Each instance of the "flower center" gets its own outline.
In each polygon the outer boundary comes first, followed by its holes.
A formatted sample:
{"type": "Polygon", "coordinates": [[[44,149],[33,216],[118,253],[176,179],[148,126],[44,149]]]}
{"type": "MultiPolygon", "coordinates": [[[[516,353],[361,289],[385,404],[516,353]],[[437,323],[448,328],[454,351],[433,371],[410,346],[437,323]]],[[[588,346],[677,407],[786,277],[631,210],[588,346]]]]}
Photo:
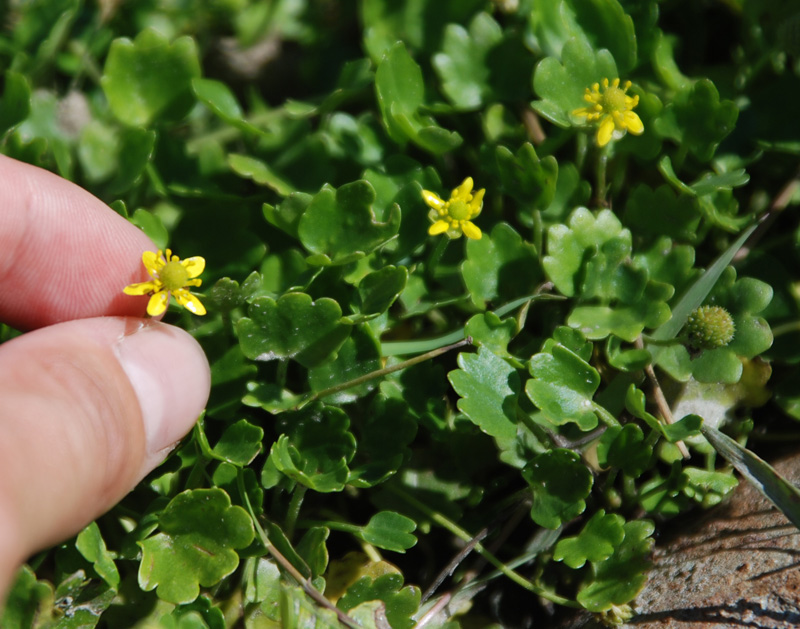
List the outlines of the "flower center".
{"type": "Polygon", "coordinates": [[[189,275],[187,271],[181,263],[177,261],[169,261],[159,273],[159,278],[164,285],[165,289],[169,291],[174,291],[184,287],[189,279],[189,275]]]}
{"type": "Polygon", "coordinates": [[[603,95],[602,105],[604,110],[609,112],[624,111],[627,109],[626,102],[626,96],[625,91],[612,85],[612,86],[607,87],[603,95]]]}
{"type": "Polygon", "coordinates": [[[469,219],[471,213],[469,205],[464,200],[454,200],[456,201],[451,201],[448,207],[448,215],[454,220],[460,221],[469,219]]]}

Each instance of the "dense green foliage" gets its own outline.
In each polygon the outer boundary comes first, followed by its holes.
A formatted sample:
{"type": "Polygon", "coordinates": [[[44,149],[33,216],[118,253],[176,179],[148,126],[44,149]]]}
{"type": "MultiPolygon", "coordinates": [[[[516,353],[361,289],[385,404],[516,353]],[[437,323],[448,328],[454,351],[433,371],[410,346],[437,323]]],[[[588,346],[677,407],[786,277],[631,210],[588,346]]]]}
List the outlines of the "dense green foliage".
{"type": "Polygon", "coordinates": [[[778,433],[800,417],[798,243],[795,177],[800,146],[800,2],[783,0],[207,0],[6,1],[0,40],[2,153],[49,169],[83,186],[179,256],[205,256],[203,319],[171,308],[166,320],[186,328],[203,345],[212,367],[213,388],[206,412],[177,450],[118,506],[69,542],[36,557],[20,572],[3,617],[2,627],[336,627],[348,613],[354,626],[410,628],[436,606],[425,627],[543,624],[552,608],[541,600],[620,617],[646,582],[655,531],[676,514],[719,503],[736,486],[735,465],[798,523],[796,495],[736,441],[778,433]],[[589,87],[606,79],[628,81],[643,130],[597,145],[598,124],[576,114],[589,87]],[[423,189],[446,199],[469,176],[485,194],[478,239],[432,236],[423,189]],[[727,313],[725,332],[703,331],[714,343],[700,343],[683,325],[702,304],[727,313]]]}

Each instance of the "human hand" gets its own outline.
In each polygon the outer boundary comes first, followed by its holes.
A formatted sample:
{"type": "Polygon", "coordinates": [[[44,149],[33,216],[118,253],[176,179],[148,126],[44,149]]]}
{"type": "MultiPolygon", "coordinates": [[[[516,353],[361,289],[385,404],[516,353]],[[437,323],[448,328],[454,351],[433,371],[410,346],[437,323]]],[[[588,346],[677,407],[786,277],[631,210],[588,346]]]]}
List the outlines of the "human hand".
{"type": "Polygon", "coordinates": [[[29,332],[0,346],[0,602],[5,594],[17,568],[34,552],[71,536],[114,505],[163,459],[172,446],[191,428],[209,398],[210,372],[204,353],[195,340],[180,328],[143,318],[148,298],[123,295],[125,285],[148,279],[142,263],[142,252],[157,247],[140,231],[87,192],[49,172],[0,155],[0,321],[29,332]]]}

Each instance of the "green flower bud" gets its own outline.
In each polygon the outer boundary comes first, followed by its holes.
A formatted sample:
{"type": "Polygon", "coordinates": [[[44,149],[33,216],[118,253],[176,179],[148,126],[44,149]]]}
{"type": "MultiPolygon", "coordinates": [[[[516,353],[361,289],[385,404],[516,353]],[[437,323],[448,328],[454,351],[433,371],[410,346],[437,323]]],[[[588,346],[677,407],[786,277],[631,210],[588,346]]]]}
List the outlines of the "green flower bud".
{"type": "Polygon", "coordinates": [[[728,311],[719,306],[702,306],[691,313],[687,322],[687,329],[689,344],[696,349],[713,349],[726,346],[732,341],[735,331],[735,325],[732,317],[728,311]]]}

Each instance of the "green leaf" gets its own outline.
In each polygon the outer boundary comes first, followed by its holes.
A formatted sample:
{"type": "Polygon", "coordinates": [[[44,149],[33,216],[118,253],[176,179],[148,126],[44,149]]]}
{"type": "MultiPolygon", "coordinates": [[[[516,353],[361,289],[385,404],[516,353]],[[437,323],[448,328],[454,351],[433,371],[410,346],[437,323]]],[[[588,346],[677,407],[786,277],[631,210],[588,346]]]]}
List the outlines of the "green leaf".
{"type": "Polygon", "coordinates": [[[694,183],[690,186],[698,196],[704,196],[720,190],[728,190],[746,185],[749,181],[750,177],[743,168],[738,168],[730,171],[719,173],[706,173],[694,183]]]}
{"type": "Polygon", "coordinates": [[[663,425],[664,434],[668,441],[672,443],[687,439],[698,434],[702,424],[702,418],[696,415],[688,415],[673,424],[663,425]]]}
{"type": "Polygon", "coordinates": [[[577,454],[565,449],[555,449],[538,455],[528,463],[522,471],[522,475],[530,485],[533,493],[533,504],[531,510],[531,517],[538,525],[551,529],[555,529],[564,523],[581,514],[586,508],[585,498],[589,496],[593,482],[592,474],[582,462],[577,454]]]}
{"type": "Polygon", "coordinates": [[[507,29],[506,34],[496,20],[487,13],[481,12],[474,16],[467,30],[459,24],[451,23],[446,26],[441,52],[433,56],[432,63],[440,79],[445,96],[459,110],[472,110],[495,101],[515,102],[528,97],[527,83],[533,68],[533,58],[513,31],[507,29]]]}
{"type": "Polygon", "coordinates": [[[487,62],[490,51],[503,40],[503,31],[499,24],[487,13],[479,13],[470,23],[468,30],[457,24],[450,24],[445,28],[442,52],[433,56],[432,62],[442,83],[442,91],[457,108],[467,110],[478,108],[493,94],[490,84],[491,70],[487,62]]]}
{"type": "Polygon", "coordinates": [[[326,266],[347,264],[364,256],[396,236],[400,225],[401,213],[399,206],[393,205],[386,222],[378,222],[372,207],[376,199],[374,188],[366,180],[359,180],[345,185],[336,190],[326,184],[311,200],[298,222],[298,235],[305,248],[313,254],[308,260],[310,264],[326,266]]]}
{"type": "Polygon", "coordinates": [[[559,344],[553,346],[550,352],[544,352],[534,355],[530,360],[529,369],[533,378],[528,380],[524,389],[530,399],[555,426],[573,422],[583,431],[592,430],[598,423],[597,417],[593,411],[593,397],[600,383],[600,376],[596,370],[579,356],[569,349],[559,344]]]}
{"type": "MultiPolygon", "coordinates": [[[[418,425],[418,417],[410,406],[412,404],[418,408],[433,403],[428,397],[424,388],[407,384],[397,388],[398,398],[388,396],[383,391],[374,397],[366,414],[366,418],[361,428],[356,463],[351,466],[350,484],[356,487],[370,487],[384,481],[396,472],[412,456],[409,447],[417,433],[418,425]]],[[[437,372],[439,379],[435,384],[444,389],[444,378],[440,368],[437,372]]],[[[407,378],[415,370],[411,369],[400,372],[407,378]]]]}
{"type": "MultiPolygon", "coordinates": [[[[562,4],[562,12],[571,9],[574,15],[574,19],[583,31],[584,35],[594,49],[607,48],[615,59],[619,72],[624,75],[631,71],[637,64],[637,48],[634,24],[632,18],[627,14],[618,0],[571,0],[562,4]]],[[[621,75],[608,76],[610,81],[621,75]]]]}
{"type": "Polygon", "coordinates": [[[421,69],[409,54],[403,42],[397,41],[378,64],[375,81],[378,101],[384,124],[390,137],[397,143],[404,144],[409,141],[434,154],[439,154],[452,150],[461,144],[462,139],[457,133],[448,131],[438,126],[431,116],[423,115],[420,111],[424,97],[424,84],[421,69]]]}
{"type": "Polygon", "coordinates": [[[415,586],[409,586],[403,587],[403,576],[396,574],[387,574],[374,579],[368,576],[363,577],[348,588],[346,593],[338,600],[337,607],[346,612],[367,601],[384,601],[386,608],[386,618],[393,629],[409,629],[414,626],[415,622],[412,616],[418,609],[421,593],[415,586]]]}
{"type": "MultiPolygon", "coordinates": [[[[534,4],[530,13],[530,25],[536,42],[546,55],[559,58],[563,53],[563,47],[570,38],[575,38],[596,50],[603,48],[609,49],[616,59],[622,73],[626,73],[636,65],[636,40],[633,21],[625,12],[616,0],[564,0],[534,4]]],[[[611,80],[619,75],[607,76],[611,80]]]]}
{"type": "Polygon", "coordinates": [[[86,125],[82,131],[78,147],[78,156],[85,174],[89,180],[96,183],[108,179],[118,167],[116,163],[117,157],[116,145],[117,139],[116,134],[111,127],[95,120],[86,125]]]}
{"type": "Polygon", "coordinates": [[[688,415],[673,424],[666,424],[660,421],[645,410],[645,398],[644,393],[631,384],[626,393],[625,407],[633,416],[643,420],[653,429],[663,434],[668,441],[672,443],[686,439],[699,433],[702,419],[695,415],[688,415]]]}
{"type": "Polygon", "coordinates": [[[51,605],[54,593],[51,585],[45,582],[37,581],[35,573],[29,566],[25,565],[18,572],[6,596],[4,607],[0,616],[0,621],[5,629],[28,629],[35,626],[35,620],[43,617],[51,605]]]}
{"type": "Polygon", "coordinates": [[[684,467],[684,473],[687,479],[687,484],[684,490],[685,494],[707,508],[718,504],[737,487],[738,482],[732,471],[713,471],[692,467],[684,467]]]}
{"type": "Polygon", "coordinates": [[[248,309],[248,316],[238,320],[237,332],[243,353],[252,360],[264,361],[293,359],[309,368],[335,357],[336,353],[350,334],[352,326],[343,319],[339,305],[333,299],[323,298],[313,301],[309,295],[302,293],[289,293],[276,300],[266,297],[259,297],[252,300],[248,309]]]}
{"type": "Polygon", "coordinates": [[[116,160],[118,171],[108,184],[110,191],[115,194],[120,194],[126,192],[141,180],[149,163],[155,152],[157,135],[155,131],[136,128],[126,128],[121,131],[117,142],[118,154],[116,160]]]}
{"type": "Polygon", "coordinates": [[[665,478],[656,472],[651,479],[641,485],[637,498],[641,507],[650,513],[659,514],[667,517],[676,515],[685,509],[688,503],[687,498],[683,492],[688,480],[682,469],[680,462],[676,460],[672,465],[669,475],[665,478]]]}
{"type": "MultiPolygon", "coordinates": [[[[262,161],[246,155],[236,154],[228,154],[228,165],[239,176],[253,180],[256,184],[270,188],[282,196],[289,197],[293,201],[306,200],[306,196],[293,197],[289,196],[296,192],[293,186],[272,170],[267,164],[262,161]]],[[[275,226],[282,227],[294,224],[291,220],[275,226]]],[[[296,203],[289,202],[287,207],[298,207],[296,203]]],[[[274,213],[272,206],[264,205],[271,208],[274,213]]],[[[292,234],[297,236],[296,231],[292,234]]],[[[300,207],[304,207],[301,202],[300,207]]]]}
{"type": "Polygon", "coordinates": [[[569,325],[579,329],[590,340],[599,340],[613,334],[628,342],[634,342],[645,328],[654,328],[668,320],[670,312],[665,300],[671,296],[672,290],[668,285],[649,283],[641,298],[631,305],[603,306],[577,306],[566,320],[569,325]]]}
{"type": "Polygon", "coordinates": [[[417,538],[412,534],[416,529],[416,523],[411,519],[398,513],[390,511],[380,511],[373,516],[366,526],[362,528],[360,535],[366,542],[383,549],[402,553],[417,544],[417,538]]]}
{"type": "Polygon", "coordinates": [[[624,222],[639,234],[656,237],[665,236],[681,241],[694,242],[701,217],[699,210],[695,203],[685,195],[677,195],[664,184],[654,190],[642,182],[634,188],[625,207],[624,222]]]}
{"type": "Polygon", "coordinates": [[[728,348],[719,348],[717,349],[704,351],[696,358],[692,360],[691,365],[692,374],[698,381],[706,383],[713,383],[734,384],[740,380],[743,370],[742,363],[733,351],[728,348]]]}
{"type": "Polygon", "coordinates": [[[553,331],[552,336],[545,341],[542,347],[542,352],[553,354],[552,353],[553,348],[558,345],[565,347],[576,354],[582,360],[587,363],[592,359],[593,351],[593,346],[579,330],[566,326],[559,326],[553,331]]]}
{"type": "Polygon", "coordinates": [[[120,576],[111,554],[108,549],[96,522],[92,522],[77,536],[75,547],[87,561],[91,562],[96,572],[112,589],[118,590],[120,582],[120,576]]]}
{"type": "Polygon", "coordinates": [[[568,127],[577,119],[571,115],[574,110],[585,105],[584,96],[586,88],[605,78],[613,79],[619,76],[614,58],[608,50],[602,49],[595,51],[586,40],[572,38],[564,44],[561,54],[561,61],[553,57],[546,57],[537,65],[533,79],[534,92],[542,99],[533,103],[533,107],[549,121],[561,127],[568,127]]]}
{"type": "Polygon", "coordinates": [[[567,225],[559,224],[550,227],[547,234],[547,254],[543,260],[544,270],[560,292],[569,297],[586,292],[588,297],[599,295],[607,295],[616,277],[613,272],[630,253],[632,236],[629,230],[623,228],[618,218],[609,210],[603,210],[595,216],[586,208],[578,208],[571,214],[567,225]],[[594,262],[592,272],[581,272],[590,256],[594,262]],[[580,275],[586,278],[581,281],[580,275]],[[593,281],[598,283],[592,286],[593,281]]]}
{"type": "Polygon", "coordinates": [[[330,528],[319,526],[313,526],[308,529],[298,543],[296,550],[310,568],[312,577],[320,577],[326,570],[328,565],[329,557],[326,543],[330,533],[330,528]]]}
{"type": "Polygon", "coordinates": [[[131,223],[141,228],[148,237],[161,249],[165,249],[168,242],[169,235],[160,217],[152,212],[140,208],[135,211],[130,219],[131,223]]]}
{"type": "Polygon", "coordinates": [[[606,344],[606,354],[610,365],[624,372],[633,372],[640,371],[652,362],[652,356],[649,350],[645,349],[623,349],[622,339],[617,336],[608,336],[606,344]]]}
{"type": "MultiPolygon", "coordinates": [[[[314,393],[319,393],[326,389],[336,386],[381,369],[380,345],[368,326],[360,325],[353,328],[351,335],[346,339],[338,351],[336,358],[309,370],[309,383],[314,393]]],[[[351,402],[365,395],[379,384],[375,379],[324,397],[324,402],[341,404],[351,402]]]]}
{"type": "Polygon", "coordinates": [[[571,568],[576,569],[583,567],[586,561],[599,562],[605,560],[613,554],[616,548],[620,546],[625,536],[624,526],[625,520],[621,516],[614,514],[606,514],[603,509],[599,509],[591,518],[577,536],[562,538],[555,547],[553,557],[557,561],[562,561],[571,568]]]}
{"type": "Polygon", "coordinates": [[[27,118],[31,108],[31,90],[25,76],[17,72],[7,70],[4,74],[4,89],[2,99],[0,103],[0,137],[27,118]]]}
{"type": "Polygon", "coordinates": [[[522,295],[533,293],[542,276],[535,247],[523,241],[522,237],[507,223],[497,223],[489,234],[478,240],[469,240],[466,244],[466,259],[461,266],[461,272],[473,301],[478,307],[485,308],[487,301],[512,299],[522,295]]]}
{"type": "Polygon", "coordinates": [[[257,135],[263,135],[262,131],[244,119],[244,114],[235,95],[225,83],[211,79],[196,78],[192,80],[193,91],[198,100],[204,104],[216,115],[226,122],[244,131],[257,135]]]}
{"type": "Polygon", "coordinates": [[[524,143],[515,154],[503,146],[498,146],[495,150],[497,170],[503,191],[511,196],[523,205],[523,211],[530,213],[535,209],[544,210],[548,208],[555,197],[558,175],[558,163],[552,155],[539,159],[533,146],[529,143],[524,143]]]}
{"type": "Polygon", "coordinates": [[[263,429],[250,423],[246,420],[242,419],[231,425],[224,432],[211,452],[214,457],[240,467],[247,466],[261,452],[264,433],[263,429]]]}
{"type": "Polygon", "coordinates": [[[734,128],[738,115],[738,107],[730,100],[720,100],[718,91],[713,82],[707,79],[701,79],[679,91],[672,102],[666,106],[661,116],[655,123],[657,131],[681,144],[702,162],[710,161],[718,145],[734,128]]]}
{"type": "Polygon", "coordinates": [[[324,493],[342,491],[350,475],[348,465],[356,452],[356,439],[349,430],[349,417],[339,408],[316,404],[299,411],[285,413],[280,416],[279,427],[283,432],[271,448],[270,459],[281,473],[315,491],[324,493]]]}
{"type": "Polygon", "coordinates": [[[358,284],[358,292],[360,300],[360,313],[369,315],[380,314],[389,309],[405,288],[408,278],[408,271],[404,266],[396,267],[392,265],[388,265],[365,276],[358,284]]]}
{"type": "Polygon", "coordinates": [[[626,474],[635,478],[640,476],[649,466],[653,451],[651,446],[645,442],[645,435],[639,426],[635,424],[627,424],[623,426],[609,427],[603,435],[598,444],[597,454],[600,465],[604,467],[610,467],[620,469],[626,474]]]}
{"type": "Polygon", "coordinates": [[[157,595],[163,600],[176,604],[191,603],[198,595],[201,587],[211,587],[233,572],[239,564],[239,558],[235,550],[249,545],[254,540],[254,529],[249,515],[240,507],[231,505],[230,499],[224,491],[215,488],[188,490],[173,498],[158,518],[161,532],[138,543],[143,554],[139,570],[139,586],[146,591],[156,589],[157,595]]]}
{"type": "Polygon", "coordinates": [[[272,623],[268,622],[267,626],[273,625],[288,629],[337,629],[341,626],[334,611],[322,607],[310,598],[301,586],[292,586],[282,582],[273,606],[280,608],[280,616],[272,623]]]}
{"type": "Polygon", "coordinates": [[[111,605],[117,595],[116,591],[105,583],[94,581],[88,578],[83,570],[78,570],[62,579],[54,593],[55,601],[55,617],[53,625],[65,629],[82,629],[86,627],[94,627],[100,622],[103,615],[111,605]]]}
{"type": "Polygon", "coordinates": [[[637,520],[624,524],[624,539],[611,556],[603,561],[592,562],[593,579],[578,592],[577,601],[587,609],[594,612],[605,611],[616,605],[621,605],[632,601],[644,586],[647,580],[647,574],[651,566],[649,557],[654,541],[651,536],[655,528],[651,521],[637,520]]]}
{"type": "Polygon", "coordinates": [[[465,336],[472,338],[473,344],[484,347],[499,356],[508,356],[507,346],[517,332],[517,323],[511,318],[502,320],[492,312],[482,314],[477,314],[470,318],[465,327],[465,336]]]}
{"type": "Polygon", "coordinates": [[[192,79],[200,76],[201,72],[195,40],[187,36],[181,37],[171,44],[156,30],[148,29],[139,33],[134,42],[124,37],[113,41],[106,61],[101,84],[112,111],[119,120],[128,125],[147,127],[157,119],[176,120],[187,114],[195,100],[192,90],[192,79]]]}
{"type": "MultiPolygon", "coordinates": [[[[298,239],[298,228],[300,219],[310,203],[313,197],[307,194],[299,192],[289,194],[277,207],[268,204],[264,204],[263,209],[264,216],[269,223],[282,230],[296,239],[298,239]]],[[[261,176],[265,174],[264,172],[259,172],[261,167],[255,166],[253,173],[254,176],[261,176]]]]}
{"type": "Polygon", "coordinates": [[[408,2],[386,1],[360,3],[360,17],[364,27],[363,34],[365,47],[376,64],[386,52],[398,41],[403,41],[415,49],[435,50],[440,35],[447,23],[466,23],[475,13],[483,8],[484,4],[481,0],[441,0],[433,5],[423,0],[412,0],[408,2]]]}
{"type": "Polygon", "coordinates": [[[482,346],[476,354],[460,353],[458,357],[459,369],[449,372],[448,378],[456,392],[459,394],[458,407],[468,418],[482,430],[491,436],[500,439],[512,439],[516,434],[517,426],[516,411],[520,385],[520,380],[517,371],[501,358],[482,346]]]}

